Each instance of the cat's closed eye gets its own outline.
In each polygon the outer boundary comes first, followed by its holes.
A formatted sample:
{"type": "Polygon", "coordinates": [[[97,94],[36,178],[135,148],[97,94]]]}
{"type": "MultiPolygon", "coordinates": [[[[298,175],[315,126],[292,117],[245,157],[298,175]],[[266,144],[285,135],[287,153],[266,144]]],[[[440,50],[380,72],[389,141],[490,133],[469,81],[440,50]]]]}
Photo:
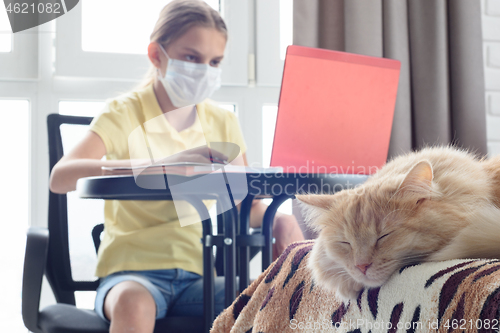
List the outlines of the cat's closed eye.
{"type": "Polygon", "coordinates": [[[416,205],[420,205],[422,203],[427,199],[424,198],[422,198],[416,201],[416,205]]]}
{"type": "Polygon", "coordinates": [[[342,241],[337,243],[340,243],[338,244],[346,245],[350,247],[351,247],[351,244],[348,242],[342,241]]]}
{"type": "Polygon", "coordinates": [[[390,232],[388,233],[383,235],[377,239],[377,243],[386,237],[390,234],[390,232]]]}

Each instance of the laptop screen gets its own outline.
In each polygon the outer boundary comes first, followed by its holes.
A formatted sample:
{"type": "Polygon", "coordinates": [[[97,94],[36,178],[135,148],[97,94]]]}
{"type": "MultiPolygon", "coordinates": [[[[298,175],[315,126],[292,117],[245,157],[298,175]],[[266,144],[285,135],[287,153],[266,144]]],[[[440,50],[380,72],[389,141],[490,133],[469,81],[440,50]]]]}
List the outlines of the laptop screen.
{"type": "Polygon", "coordinates": [[[291,45],[287,48],[271,161],[271,166],[282,166],[285,172],[346,174],[374,174],[386,161],[387,157],[398,83],[400,67],[400,61],[291,45]]]}

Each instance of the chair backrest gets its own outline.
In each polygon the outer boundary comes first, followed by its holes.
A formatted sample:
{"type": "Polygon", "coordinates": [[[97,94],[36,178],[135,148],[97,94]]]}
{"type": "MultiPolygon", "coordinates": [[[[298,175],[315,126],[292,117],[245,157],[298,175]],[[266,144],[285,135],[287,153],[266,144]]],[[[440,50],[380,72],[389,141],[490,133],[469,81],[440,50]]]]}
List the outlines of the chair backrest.
{"type": "MultiPolygon", "coordinates": [[[[99,284],[98,280],[92,281],[75,281],[72,276],[68,235],[68,203],[66,194],[58,194],[51,192],[49,194],[49,206],[48,227],[50,236],[46,269],[45,273],[54,293],[56,300],[60,303],[75,304],[75,291],[80,291],[95,290],[99,284]]],[[[80,125],[88,125],[92,122],[92,117],[81,117],[52,114],[47,117],[50,171],[63,155],[63,144],[61,132],[61,125],[65,124],[80,125]]]]}

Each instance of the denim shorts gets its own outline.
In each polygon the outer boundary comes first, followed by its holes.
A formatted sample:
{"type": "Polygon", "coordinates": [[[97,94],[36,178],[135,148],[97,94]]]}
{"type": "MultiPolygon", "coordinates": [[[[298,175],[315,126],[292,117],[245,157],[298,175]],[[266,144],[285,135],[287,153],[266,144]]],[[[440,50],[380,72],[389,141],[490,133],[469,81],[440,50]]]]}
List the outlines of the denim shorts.
{"type": "MultiPolygon", "coordinates": [[[[165,270],[124,271],[111,274],[103,279],[101,281],[97,291],[95,303],[95,312],[109,324],[109,320],[104,316],[104,301],[106,296],[110,289],[119,283],[125,281],[134,281],[139,283],[145,287],[151,294],[156,304],[156,320],[165,317],[168,311],[168,315],[183,316],[203,316],[203,279],[200,275],[180,269],[169,269],[165,270]]],[[[215,277],[215,314],[219,314],[224,308],[224,277],[215,277]]]]}

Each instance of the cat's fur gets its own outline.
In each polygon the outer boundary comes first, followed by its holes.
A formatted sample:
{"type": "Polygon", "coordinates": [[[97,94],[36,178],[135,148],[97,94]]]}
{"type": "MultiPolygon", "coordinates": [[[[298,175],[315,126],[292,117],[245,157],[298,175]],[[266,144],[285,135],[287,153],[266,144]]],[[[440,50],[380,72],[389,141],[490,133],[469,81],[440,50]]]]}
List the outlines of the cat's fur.
{"type": "Polygon", "coordinates": [[[345,299],[354,299],[362,288],[380,286],[398,269],[410,263],[465,258],[500,258],[500,175],[500,157],[487,160],[479,160],[469,153],[450,147],[433,147],[396,158],[388,163],[360,187],[339,192],[334,195],[301,195],[296,197],[304,203],[307,218],[311,226],[320,232],[311,254],[309,265],[316,283],[333,291],[345,299]]]}

